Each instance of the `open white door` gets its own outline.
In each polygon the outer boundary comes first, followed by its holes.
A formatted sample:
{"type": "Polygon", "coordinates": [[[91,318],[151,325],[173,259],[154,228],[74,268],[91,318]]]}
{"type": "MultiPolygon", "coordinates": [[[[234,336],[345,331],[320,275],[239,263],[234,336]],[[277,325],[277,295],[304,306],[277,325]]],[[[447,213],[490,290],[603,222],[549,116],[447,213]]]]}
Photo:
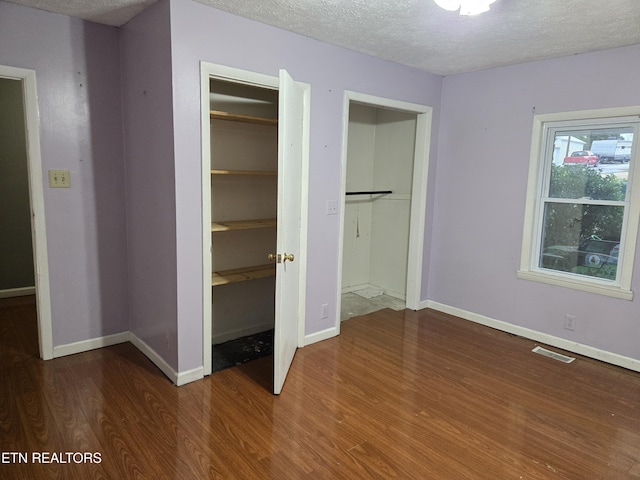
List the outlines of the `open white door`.
{"type": "Polygon", "coordinates": [[[301,185],[303,158],[304,122],[304,110],[305,90],[291,78],[285,70],[280,70],[279,101],[278,156],[278,195],[277,218],[278,222],[277,237],[275,318],[274,351],[274,394],[280,394],[298,345],[298,328],[301,309],[300,302],[300,272],[302,193],[301,185]]]}

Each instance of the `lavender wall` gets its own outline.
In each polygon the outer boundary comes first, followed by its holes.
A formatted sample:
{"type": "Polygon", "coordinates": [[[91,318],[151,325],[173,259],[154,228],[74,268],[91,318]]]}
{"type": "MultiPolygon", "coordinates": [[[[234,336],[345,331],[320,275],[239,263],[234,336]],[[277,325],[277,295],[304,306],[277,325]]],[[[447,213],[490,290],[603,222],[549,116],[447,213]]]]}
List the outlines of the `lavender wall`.
{"type": "Polygon", "coordinates": [[[179,358],[180,372],[202,364],[201,339],[202,306],[201,209],[201,157],[199,61],[204,61],[276,76],[280,68],[286,68],[294,79],[311,84],[310,182],[309,197],[307,313],[306,333],[310,334],[332,327],[338,303],[336,295],[339,274],[337,261],[340,216],[326,216],[326,201],[339,198],[341,166],[343,93],[345,89],[411,102],[434,106],[434,124],[437,126],[442,78],[417,70],[379,60],[222,12],[188,0],[171,0],[171,14],[176,170],[176,193],[178,324],[179,358]],[[329,319],[319,319],[320,304],[329,304],[329,319]]]}
{"type": "Polygon", "coordinates": [[[177,369],[176,266],[176,216],[171,73],[171,53],[169,15],[169,3],[160,2],[153,5],[121,28],[125,142],[128,248],[130,307],[130,330],[166,361],[172,368],[177,369]]]}
{"type": "Polygon", "coordinates": [[[437,302],[640,360],[640,325],[638,288],[640,284],[640,251],[636,255],[632,289],[636,291],[635,301],[628,301],[517,279],[516,274],[519,265],[533,113],[547,113],[619,106],[640,105],[640,89],[636,86],[640,73],[640,45],[630,47],[449,77],[445,78],[443,86],[433,238],[428,298],[437,302]],[[573,332],[564,329],[564,317],[567,313],[577,316],[577,329],[573,332]]]}
{"type": "Polygon", "coordinates": [[[69,169],[71,177],[71,189],[44,189],[52,308],[53,345],[57,346],[128,330],[126,266],[126,248],[123,176],[122,125],[118,29],[0,2],[0,64],[35,70],[37,80],[43,174],[46,182],[48,169],[69,169]]]}

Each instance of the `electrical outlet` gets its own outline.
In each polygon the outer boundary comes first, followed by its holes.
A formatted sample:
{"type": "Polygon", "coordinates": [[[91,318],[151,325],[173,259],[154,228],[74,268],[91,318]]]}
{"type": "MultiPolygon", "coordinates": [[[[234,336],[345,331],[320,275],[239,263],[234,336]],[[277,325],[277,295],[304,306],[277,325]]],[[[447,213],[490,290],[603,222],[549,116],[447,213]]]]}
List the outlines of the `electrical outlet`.
{"type": "Polygon", "coordinates": [[[69,170],[48,170],[49,184],[49,188],[70,188],[70,174],[69,170]]]}
{"type": "Polygon", "coordinates": [[[327,202],[327,215],[337,215],[338,211],[338,201],[336,200],[331,200],[327,202]]]}
{"type": "Polygon", "coordinates": [[[321,318],[327,318],[328,316],[328,304],[322,304],[321,307],[320,311],[321,315],[321,318]]]}
{"type": "Polygon", "coordinates": [[[566,314],[565,317],[565,323],[564,328],[568,330],[574,331],[575,327],[576,317],[572,315],[566,314]]]}

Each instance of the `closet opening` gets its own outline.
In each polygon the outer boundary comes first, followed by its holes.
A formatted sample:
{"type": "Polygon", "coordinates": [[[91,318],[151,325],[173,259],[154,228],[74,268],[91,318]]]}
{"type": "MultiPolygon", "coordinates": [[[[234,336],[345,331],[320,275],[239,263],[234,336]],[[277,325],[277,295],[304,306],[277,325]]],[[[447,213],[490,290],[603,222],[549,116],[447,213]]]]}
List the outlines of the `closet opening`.
{"type": "Polygon", "coordinates": [[[275,315],[275,265],[268,262],[267,253],[276,251],[278,148],[278,90],[210,78],[211,218],[211,243],[212,301],[211,315],[212,373],[273,354],[273,334],[275,315]]]}
{"type": "MultiPolygon", "coordinates": [[[[283,69],[274,77],[201,61],[202,166],[203,264],[203,373],[208,376],[213,370],[212,351],[220,350],[222,344],[245,337],[272,333],[272,382],[274,395],[281,392],[297,348],[303,346],[306,281],[306,243],[308,172],[310,85],[296,81],[283,69]]],[[[253,349],[269,354],[263,338],[253,349]]]]}
{"type": "Polygon", "coordinates": [[[21,80],[0,77],[0,149],[2,161],[0,165],[0,217],[2,225],[0,232],[0,262],[2,269],[0,276],[0,317],[3,323],[2,328],[14,338],[12,343],[18,353],[38,357],[38,346],[34,266],[30,206],[26,129],[24,110],[23,88],[21,80]]]}
{"type": "Polygon", "coordinates": [[[1,214],[3,230],[0,240],[4,254],[2,278],[0,282],[0,299],[3,306],[26,309],[28,316],[36,319],[36,324],[29,327],[29,339],[26,349],[30,352],[39,352],[40,359],[47,360],[53,358],[51,308],[45,219],[44,214],[44,189],[40,148],[36,75],[33,70],[0,65],[0,148],[3,154],[1,187],[4,207],[1,214]]]}
{"type": "Polygon", "coordinates": [[[419,308],[426,202],[427,167],[430,130],[431,108],[347,91],[345,102],[343,169],[343,188],[344,198],[341,230],[339,295],[340,307],[339,321],[387,308],[398,310],[419,308]]]}

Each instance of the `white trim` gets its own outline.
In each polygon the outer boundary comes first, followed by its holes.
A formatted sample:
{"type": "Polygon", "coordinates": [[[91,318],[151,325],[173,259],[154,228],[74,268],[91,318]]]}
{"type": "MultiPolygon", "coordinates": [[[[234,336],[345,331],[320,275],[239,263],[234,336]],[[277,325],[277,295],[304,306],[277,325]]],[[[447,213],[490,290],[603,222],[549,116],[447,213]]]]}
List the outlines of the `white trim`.
{"type": "MultiPolygon", "coordinates": [[[[640,145],[638,138],[640,132],[637,124],[640,113],[640,106],[632,106],[534,115],[533,120],[527,191],[526,197],[520,267],[517,272],[518,278],[609,296],[630,301],[634,298],[631,288],[635,252],[637,243],[638,221],[640,217],[640,174],[635,167],[640,160],[640,148],[636,147],[631,160],[628,187],[629,196],[625,202],[625,220],[623,226],[618,279],[614,282],[586,276],[542,269],[537,267],[541,238],[540,204],[543,200],[542,184],[548,180],[544,180],[547,155],[542,155],[549,146],[547,130],[575,123],[577,129],[581,126],[608,124],[615,125],[622,123],[635,122],[634,145],[640,145]]],[[[608,204],[606,201],[597,204],[608,204]]]]}
{"type": "Polygon", "coordinates": [[[325,340],[335,337],[339,334],[339,330],[334,327],[330,327],[330,328],[304,336],[304,346],[306,346],[325,340]]]}
{"type": "Polygon", "coordinates": [[[421,310],[427,308],[433,308],[429,305],[431,305],[432,301],[428,300],[424,300],[420,302],[418,310],[421,310]]]}
{"type": "Polygon", "coordinates": [[[299,300],[298,325],[298,348],[305,347],[306,307],[307,271],[308,245],[308,219],[309,205],[308,194],[309,190],[310,135],[311,85],[306,83],[298,82],[295,83],[303,89],[304,103],[302,148],[303,156],[301,162],[301,181],[300,240],[299,249],[301,261],[299,268],[299,289],[298,296],[299,300]]]}
{"type": "MultiPolygon", "coordinates": [[[[336,335],[340,335],[341,321],[341,296],[343,292],[342,281],[344,246],[344,232],[346,200],[346,189],[348,149],[349,120],[350,104],[350,98],[347,91],[345,91],[343,101],[342,132],[341,180],[339,216],[338,248],[337,269],[337,282],[336,305],[334,321],[334,326],[319,333],[327,332],[330,330],[336,335]]],[[[324,339],[321,335],[319,338],[324,339]]],[[[325,338],[330,338],[332,335],[325,338]]]]}
{"type": "Polygon", "coordinates": [[[147,344],[133,333],[129,333],[129,341],[157,367],[175,384],[177,384],[178,378],[178,373],[159,355],[147,344]]]}
{"type": "Polygon", "coordinates": [[[119,333],[85,340],[63,345],[55,346],[53,350],[53,357],[56,358],[89,351],[122,343],[128,342],[130,338],[130,333],[128,331],[119,333]]]}
{"type": "Polygon", "coordinates": [[[0,298],[8,298],[24,296],[33,295],[36,293],[35,286],[29,287],[23,287],[8,289],[0,290],[0,298]]]}
{"type": "Polygon", "coordinates": [[[560,275],[552,271],[543,273],[538,271],[518,270],[516,275],[520,279],[534,281],[567,288],[608,296],[629,301],[633,300],[633,291],[614,285],[609,286],[603,283],[598,283],[597,278],[589,282],[583,280],[576,275],[575,281],[567,275],[560,275]]]}
{"type": "Polygon", "coordinates": [[[427,111],[417,114],[415,156],[413,177],[409,245],[409,255],[407,269],[406,307],[413,310],[417,309],[421,297],[422,277],[423,255],[426,217],[426,206],[429,164],[429,157],[432,122],[432,108],[427,106],[427,111]]]}
{"type": "Polygon", "coordinates": [[[212,354],[211,349],[212,327],[212,302],[211,277],[212,245],[210,224],[211,220],[211,196],[210,125],[210,78],[214,73],[213,65],[201,61],[200,66],[201,130],[202,166],[202,189],[201,193],[202,201],[202,248],[203,276],[202,280],[203,290],[203,320],[203,370],[205,376],[212,373],[212,354]]]}
{"type": "Polygon", "coordinates": [[[70,355],[87,352],[93,350],[129,342],[139,350],[143,354],[173,383],[177,386],[183,385],[204,378],[203,367],[198,367],[194,369],[183,372],[177,372],[159,355],[141,339],[131,332],[126,331],[119,333],[58,346],[54,347],[53,358],[57,358],[70,355]]]}
{"type": "Polygon", "coordinates": [[[44,189],[39,131],[39,118],[36,79],[36,71],[0,65],[0,77],[21,80],[23,88],[23,96],[25,111],[25,129],[27,145],[28,168],[32,231],[34,258],[34,265],[39,345],[40,357],[46,361],[54,357],[52,333],[52,320],[46,230],[44,196],[44,189]]]}
{"type": "Polygon", "coordinates": [[[184,385],[204,378],[203,367],[196,367],[196,368],[183,372],[178,372],[176,379],[172,381],[175,385],[179,387],[184,385]]]}
{"type": "Polygon", "coordinates": [[[339,305],[342,291],[342,275],[345,199],[349,120],[349,111],[351,102],[367,105],[376,108],[386,108],[407,113],[416,114],[416,126],[410,220],[406,291],[405,296],[406,308],[414,310],[419,309],[422,283],[422,272],[429,162],[433,107],[345,90],[343,102],[343,128],[341,176],[339,238],[337,292],[337,305],[334,323],[337,334],[339,334],[341,322],[339,305]]]}
{"type": "Polygon", "coordinates": [[[204,372],[203,367],[198,367],[194,369],[183,372],[177,372],[159,355],[141,339],[131,332],[129,335],[129,341],[139,350],[173,383],[177,386],[181,386],[194,381],[202,379],[204,376],[204,372]]]}
{"type": "Polygon", "coordinates": [[[460,318],[505,332],[513,334],[538,342],[611,364],[635,371],[640,372],[640,360],[610,352],[587,345],[579,343],[523,327],[475,313],[433,301],[426,302],[428,308],[452,315],[460,318]]]}

